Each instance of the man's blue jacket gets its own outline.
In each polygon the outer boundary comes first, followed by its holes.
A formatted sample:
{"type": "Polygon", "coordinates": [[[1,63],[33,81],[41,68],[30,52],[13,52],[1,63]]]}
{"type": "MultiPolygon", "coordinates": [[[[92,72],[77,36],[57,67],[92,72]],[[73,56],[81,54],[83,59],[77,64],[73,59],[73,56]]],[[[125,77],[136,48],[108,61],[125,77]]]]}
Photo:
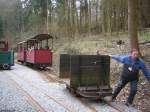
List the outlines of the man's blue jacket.
{"type": "Polygon", "coordinates": [[[138,70],[142,70],[143,73],[150,83],[150,72],[146,66],[143,60],[140,58],[137,60],[132,60],[130,56],[126,55],[121,55],[123,56],[111,56],[112,58],[113,59],[118,61],[124,64],[125,65],[130,65],[132,68],[134,72],[134,69],[138,70]]]}

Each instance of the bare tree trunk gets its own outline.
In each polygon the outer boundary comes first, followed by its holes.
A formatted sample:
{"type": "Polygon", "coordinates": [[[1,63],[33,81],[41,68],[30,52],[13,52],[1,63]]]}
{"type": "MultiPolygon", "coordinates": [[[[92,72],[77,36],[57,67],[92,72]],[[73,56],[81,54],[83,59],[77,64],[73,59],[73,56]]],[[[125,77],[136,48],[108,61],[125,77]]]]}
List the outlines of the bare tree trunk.
{"type": "Polygon", "coordinates": [[[139,50],[138,38],[137,29],[137,18],[138,20],[137,13],[137,6],[138,0],[128,0],[128,31],[130,42],[130,47],[131,49],[135,48],[135,49],[139,50]]]}
{"type": "Polygon", "coordinates": [[[84,18],[85,24],[84,29],[87,33],[89,29],[89,14],[88,10],[89,12],[88,7],[89,9],[88,5],[88,1],[86,0],[84,0],[84,6],[85,4],[84,9],[85,16],[84,14],[85,17],[84,18]]]}
{"type": "Polygon", "coordinates": [[[65,36],[67,36],[67,5],[68,1],[66,0],[64,0],[64,18],[65,16],[64,20],[65,32],[65,36]]]}
{"type": "Polygon", "coordinates": [[[48,7],[47,9],[48,4],[47,6],[48,1],[46,0],[41,0],[41,16],[42,20],[41,18],[41,23],[40,29],[42,33],[47,33],[47,20],[48,14],[47,16],[47,11],[48,7]],[[43,29],[41,26],[44,26],[43,29]]]}
{"type": "Polygon", "coordinates": [[[77,32],[79,35],[80,27],[80,21],[79,23],[80,19],[80,16],[78,12],[78,9],[76,7],[76,18],[77,28],[77,32]]]}
{"type": "Polygon", "coordinates": [[[76,7],[75,0],[72,0],[71,6],[72,20],[72,34],[74,38],[76,31],[76,20],[75,22],[76,18],[76,7]]]}
{"type": "Polygon", "coordinates": [[[47,29],[46,27],[47,30],[47,33],[49,33],[49,19],[48,8],[49,8],[48,5],[48,0],[46,1],[47,3],[46,2],[47,7],[47,11],[46,9],[47,15],[46,13],[47,16],[46,25],[47,29]]]}
{"type": "Polygon", "coordinates": [[[68,17],[67,20],[68,20],[67,24],[68,30],[67,28],[68,33],[68,37],[72,37],[72,33],[71,24],[72,26],[71,21],[71,8],[70,10],[71,6],[71,1],[69,0],[68,1],[67,5],[68,3],[67,8],[68,12],[67,10],[68,15],[67,13],[68,17]]]}
{"type": "Polygon", "coordinates": [[[99,0],[97,0],[96,3],[96,27],[98,24],[98,12],[99,0]]]}
{"type": "Polygon", "coordinates": [[[91,16],[91,12],[92,14],[91,9],[91,1],[89,0],[89,9],[88,7],[89,11],[89,29],[88,30],[90,31],[88,31],[90,35],[91,31],[91,19],[92,21],[91,16]]]}
{"type": "Polygon", "coordinates": [[[83,0],[80,0],[80,33],[84,32],[82,31],[83,29],[83,0]]]}

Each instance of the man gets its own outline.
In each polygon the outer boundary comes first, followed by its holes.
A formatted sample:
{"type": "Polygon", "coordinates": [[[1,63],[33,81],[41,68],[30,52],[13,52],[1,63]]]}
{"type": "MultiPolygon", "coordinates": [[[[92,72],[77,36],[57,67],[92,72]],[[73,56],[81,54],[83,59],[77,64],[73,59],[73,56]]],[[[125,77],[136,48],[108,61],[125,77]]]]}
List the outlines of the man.
{"type": "Polygon", "coordinates": [[[147,68],[145,64],[144,65],[144,61],[139,57],[139,54],[137,50],[135,49],[133,49],[130,54],[131,55],[125,56],[111,56],[112,58],[113,59],[124,64],[122,74],[119,82],[117,86],[112,95],[112,100],[115,100],[117,96],[122,89],[123,88],[124,88],[126,84],[130,82],[130,93],[126,103],[127,106],[131,105],[133,102],[134,96],[136,95],[137,89],[137,85],[139,78],[139,70],[142,70],[143,73],[150,83],[150,73],[147,68]]]}

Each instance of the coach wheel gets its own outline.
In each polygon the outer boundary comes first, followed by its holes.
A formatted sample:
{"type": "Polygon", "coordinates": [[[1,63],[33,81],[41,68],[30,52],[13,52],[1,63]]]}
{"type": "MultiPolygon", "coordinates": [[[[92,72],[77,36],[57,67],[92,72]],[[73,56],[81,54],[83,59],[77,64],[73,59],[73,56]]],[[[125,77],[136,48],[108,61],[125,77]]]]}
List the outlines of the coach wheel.
{"type": "Polygon", "coordinates": [[[46,70],[46,67],[44,66],[39,68],[42,70],[46,70]]]}
{"type": "Polygon", "coordinates": [[[7,70],[10,69],[10,65],[6,64],[4,64],[3,67],[3,69],[7,70]]]}

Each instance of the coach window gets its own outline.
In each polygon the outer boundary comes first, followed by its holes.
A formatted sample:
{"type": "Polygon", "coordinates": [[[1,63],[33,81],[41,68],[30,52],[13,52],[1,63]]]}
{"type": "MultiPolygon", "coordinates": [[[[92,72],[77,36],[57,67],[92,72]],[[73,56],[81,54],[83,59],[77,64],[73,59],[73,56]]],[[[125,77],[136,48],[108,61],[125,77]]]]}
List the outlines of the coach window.
{"type": "Polygon", "coordinates": [[[48,39],[46,40],[45,49],[49,49],[49,43],[48,39]]]}
{"type": "Polygon", "coordinates": [[[36,39],[34,45],[35,48],[33,49],[37,50],[38,48],[38,41],[36,39]]]}
{"type": "Polygon", "coordinates": [[[22,44],[20,44],[20,51],[24,50],[22,48],[22,44]]]}

